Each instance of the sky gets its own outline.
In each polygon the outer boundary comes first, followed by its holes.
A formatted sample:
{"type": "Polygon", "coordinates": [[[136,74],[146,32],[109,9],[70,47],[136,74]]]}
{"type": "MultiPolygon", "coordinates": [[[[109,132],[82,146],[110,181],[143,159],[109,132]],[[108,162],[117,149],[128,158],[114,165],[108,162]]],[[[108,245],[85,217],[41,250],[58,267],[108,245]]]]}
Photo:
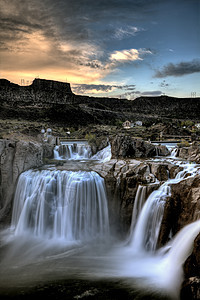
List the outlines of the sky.
{"type": "Polygon", "coordinates": [[[131,100],[143,95],[150,96],[166,95],[180,97],[200,96],[200,0],[0,0],[0,78],[5,78],[15,83],[29,85],[36,78],[41,78],[69,82],[75,94],[124,98],[131,100]]]}

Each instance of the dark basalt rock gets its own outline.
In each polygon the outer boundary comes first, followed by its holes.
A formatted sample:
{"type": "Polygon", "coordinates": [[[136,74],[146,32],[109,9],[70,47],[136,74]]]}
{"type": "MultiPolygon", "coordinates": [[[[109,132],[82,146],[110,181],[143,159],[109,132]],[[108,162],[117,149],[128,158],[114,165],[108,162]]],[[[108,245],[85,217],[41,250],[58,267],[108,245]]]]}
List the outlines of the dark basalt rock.
{"type": "Polygon", "coordinates": [[[153,157],[159,154],[159,155],[163,155],[165,156],[169,154],[169,152],[165,146],[155,145],[149,142],[147,142],[141,139],[132,138],[131,136],[125,135],[118,135],[112,140],[111,144],[112,158],[144,158],[153,157]]]}

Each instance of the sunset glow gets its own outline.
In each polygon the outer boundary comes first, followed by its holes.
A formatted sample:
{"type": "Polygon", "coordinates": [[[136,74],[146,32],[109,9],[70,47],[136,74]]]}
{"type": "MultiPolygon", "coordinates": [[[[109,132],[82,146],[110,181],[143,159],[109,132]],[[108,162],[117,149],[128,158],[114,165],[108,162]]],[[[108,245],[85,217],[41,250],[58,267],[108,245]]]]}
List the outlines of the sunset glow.
{"type": "Polygon", "coordinates": [[[22,78],[25,85],[29,84],[37,77],[61,81],[70,82],[75,92],[92,95],[111,96],[118,96],[133,99],[137,96],[145,93],[150,95],[159,94],[166,94],[174,96],[189,96],[194,90],[199,97],[200,59],[200,48],[198,30],[199,26],[200,4],[198,0],[168,1],[156,0],[152,1],[136,0],[130,1],[112,0],[107,3],[103,1],[73,1],[34,0],[30,1],[20,0],[1,0],[0,6],[1,30],[0,60],[1,78],[5,78],[20,85],[22,78]],[[109,85],[110,89],[102,88],[109,85]],[[102,89],[97,88],[98,84],[102,89]]]}

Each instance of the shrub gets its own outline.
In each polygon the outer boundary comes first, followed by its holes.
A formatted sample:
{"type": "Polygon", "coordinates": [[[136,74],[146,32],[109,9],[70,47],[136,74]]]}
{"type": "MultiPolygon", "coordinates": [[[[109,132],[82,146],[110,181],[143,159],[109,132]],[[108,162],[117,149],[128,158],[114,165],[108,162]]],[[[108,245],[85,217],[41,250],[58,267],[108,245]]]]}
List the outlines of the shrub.
{"type": "Polygon", "coordinates": [[[89,143],[89,144],[97,142],[96,141],[96,136],[95,135],[91,133],[87,133],[85,136],[85,139],[87,139],[89,143]]]}
{"type": "Polygon", "coordinates": [[[181,142],[176,145],[180,148],[186,147],[190,147],[190,143],[188,141],[184,140],[181,141],[181,142]]]}

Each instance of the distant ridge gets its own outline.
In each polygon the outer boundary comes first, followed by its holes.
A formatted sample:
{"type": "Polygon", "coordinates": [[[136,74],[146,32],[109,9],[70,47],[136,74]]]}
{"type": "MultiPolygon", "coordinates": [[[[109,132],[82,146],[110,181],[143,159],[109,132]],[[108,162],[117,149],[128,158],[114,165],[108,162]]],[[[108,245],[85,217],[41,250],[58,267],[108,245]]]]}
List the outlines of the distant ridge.
{"type": "Polygon", "coordinates": [[[30,86],[21,86],[13,83],[5,79],[0,79],[0,118],[19,118],[33,120],[46,118],[53,121],[60,122],[64,122],[70,125],[75,123],[82,125],[98,123],[101,124],[113,124],[118,120],[149,119],[163,118],[170,119],[185,119],[200,120],[200,98],[178,98],[166,96],[152,97],[139,97],[134,100],[100,97],[94,97],[75,95],[71,90],[70,83],[56,81],[36,78],[30,86]]]}

